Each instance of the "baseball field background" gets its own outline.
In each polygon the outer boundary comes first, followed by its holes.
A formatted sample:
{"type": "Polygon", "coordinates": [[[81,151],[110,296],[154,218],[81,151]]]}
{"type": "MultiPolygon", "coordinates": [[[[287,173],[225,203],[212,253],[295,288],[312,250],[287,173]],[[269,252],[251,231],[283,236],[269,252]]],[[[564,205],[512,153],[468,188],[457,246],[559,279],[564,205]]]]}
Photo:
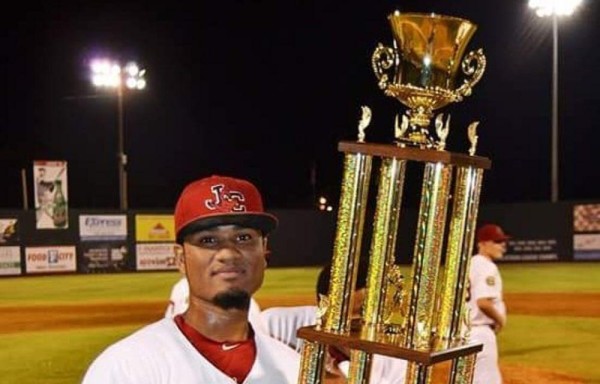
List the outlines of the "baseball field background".
{"type": "MultiPolygon", "coordinates": [[[[0,278],[0,382],[4,384],[26,384],[33,383],[56,384],[79,383],[88,365],[106,346],[146,324],[163,317],[171,287],[180,278],[176,272],[78,275],[0,278]]],[[[600,383],[600,263],[532,263],[532,264],[500,264],[509,316],[507,326],[499,335],[500,361],[506,384],[535,383],[600,383]]],[[[318,267],[268,269],[264,285],[255,297],[263,309],[273,306],[314,304],[314,288],[318,267]]],[[[435,367],[434,381],[443,383],[443,367],[435,367]]],[[[410,267],[405,265],[407,276],[410,267]]]]}

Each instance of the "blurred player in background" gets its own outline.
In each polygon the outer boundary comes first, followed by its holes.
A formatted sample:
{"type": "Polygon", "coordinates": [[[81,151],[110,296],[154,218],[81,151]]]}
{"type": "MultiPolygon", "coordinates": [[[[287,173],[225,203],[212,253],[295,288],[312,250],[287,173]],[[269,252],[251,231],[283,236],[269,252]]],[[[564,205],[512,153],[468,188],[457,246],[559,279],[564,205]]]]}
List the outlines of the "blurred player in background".
{"type": "Polygon", "coordinates": [[[483,343],[483,349],[477,356],[473,384],[502,384],[502,379],[498,363],[498,351],[496,335],[502,330],[506,323],[506,309],[503,299],[502,279],[495,261],[501,259],[506,251],[507,241],[510,237],[506,235],[500,226],[493,224],[487,224],[480,227],[476,234],[476,238],[478,253],[471,258],[469,277],[469,291],[467,297],[470,314],[471,329],[470,334],[470,341],[474,343],[483,343]]]}

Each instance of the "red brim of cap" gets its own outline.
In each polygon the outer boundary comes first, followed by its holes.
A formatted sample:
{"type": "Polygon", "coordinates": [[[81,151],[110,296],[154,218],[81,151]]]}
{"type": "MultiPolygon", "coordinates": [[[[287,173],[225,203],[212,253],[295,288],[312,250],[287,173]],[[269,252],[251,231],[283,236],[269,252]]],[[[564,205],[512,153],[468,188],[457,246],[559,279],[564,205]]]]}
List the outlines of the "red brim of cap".
{"type": "Polygon", "coordinates": [[[209,229],[213,227],[224,225],[236,225],[242,227],[246,227],[261,230],[264,234],[268,234],[276,228],[278,224],[278,221],[276,217],[267,213],[244,213],[234,214],[229,213],[225,214],[218,214],[211,216],[207,216],[189,223],[179,230],[176,237],[181,240],[186,236],[192,233],[203,230],[209,229]]]}

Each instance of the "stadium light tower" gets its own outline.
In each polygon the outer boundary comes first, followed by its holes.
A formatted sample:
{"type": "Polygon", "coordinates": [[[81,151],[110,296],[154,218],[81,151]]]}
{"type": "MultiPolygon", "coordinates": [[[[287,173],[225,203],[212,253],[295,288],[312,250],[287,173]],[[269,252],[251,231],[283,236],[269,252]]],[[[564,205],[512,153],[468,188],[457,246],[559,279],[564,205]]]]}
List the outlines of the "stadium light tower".
{"type": "Polygon", "coordinates": [[[123,94],[125,89],[143,90],[146,86],[145,73],[145,69],[140,69],[136,63],[130,62],[123,67],[117,62],[109,59],[95,59],[90,62],[91,77],[91,81],[94,86],[100,88],[107,88],[114,89],[117,95],[118,121],[118,147],[117,151],[118,165],[119,188],[120,210],[128,210],[127,187],[127,176],[126,171],[127,157],[124,151],[124,128],[123,105],[123,94]]]}
{"type": "Polygon", "coordinates": [[[542,17],[551,17],[553,29],[552,82],[552,133],[551,156],[551,200],[553,203],[558,201],[559,197],[558,156],[558,18],[562,16],[570,16],[582,2],[582,0],[529,0],[528,6],[536,11],[537,16],[542,17]]]}

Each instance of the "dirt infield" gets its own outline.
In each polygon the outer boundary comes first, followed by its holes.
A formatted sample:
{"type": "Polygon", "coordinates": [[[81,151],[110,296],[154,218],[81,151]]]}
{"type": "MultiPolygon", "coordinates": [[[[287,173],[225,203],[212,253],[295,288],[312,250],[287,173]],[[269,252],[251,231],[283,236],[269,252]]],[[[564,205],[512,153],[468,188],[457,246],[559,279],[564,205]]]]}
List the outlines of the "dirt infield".
{"type": "MultiPolygon", "coordinates": [[[[98,305],[92,304],[54,306],[8,307],[0,307],[0,334],[107,326],[114,325],[145,324],[161,318],[164,313],[166,303],[162,302],[132,303],[119,303],[98,305]],[[40,317],[44,318],[43,322],[39,321],[40,317]]],[[[600,317],[600,294],[542,294],[507,294],[506,300],[510,314],[530,314],[550,316],[564,315],[586,317],[600,317]]],[[[568,384],[578,384],[584,381],[558,373],[512,364],[503,364],[501,368],[505,379],[505,384],[545,383],[568,384]]],[[[312,304],[313,296],[263,297],[258,296],[257,301],[263,309],[275,306],[308,305],[312,304]]],[[[447,374],[447,367],[440,367],[434,371],[434,383],[444,382],[442,378],[447,374]]]]}

